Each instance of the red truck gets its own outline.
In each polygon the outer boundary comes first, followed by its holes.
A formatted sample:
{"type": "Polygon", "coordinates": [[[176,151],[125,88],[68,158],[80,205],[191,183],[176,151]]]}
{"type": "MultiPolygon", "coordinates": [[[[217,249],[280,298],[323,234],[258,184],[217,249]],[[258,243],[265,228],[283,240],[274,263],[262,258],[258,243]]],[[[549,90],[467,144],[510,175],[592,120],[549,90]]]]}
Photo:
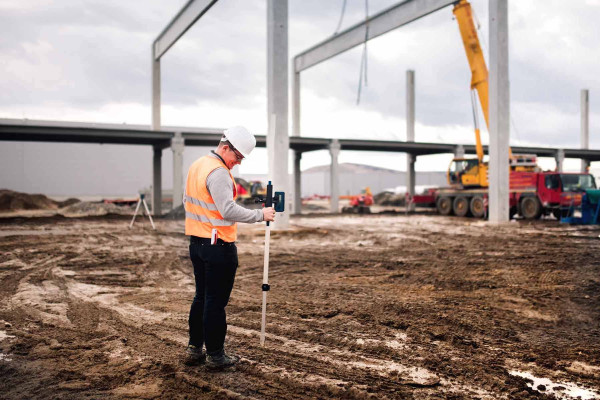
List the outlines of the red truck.
{"type": "MultiPolygon", "coordinates": [[[[587,173],[538,172],[517,171],[510,171],[510,190],[509,197],[511,218],[517,214],[526,219],[537,219],[544,215],[553,215],[558,219],[561,215],[561,207],[569,206],[569,204],[561,204],[576,196],[569,195],[583,192],[589,189],[596,189],[596,184],[593,176],[587,173]]],[[[488,188],[472,188],[447,187],[443,188],[430,189],[425,195],[414,196],[413,201],[416,205],[436,207],[439,213],[443,215],[472,216],[476,218],[481,218],[487,215],[487,204],[488,188]]]]}

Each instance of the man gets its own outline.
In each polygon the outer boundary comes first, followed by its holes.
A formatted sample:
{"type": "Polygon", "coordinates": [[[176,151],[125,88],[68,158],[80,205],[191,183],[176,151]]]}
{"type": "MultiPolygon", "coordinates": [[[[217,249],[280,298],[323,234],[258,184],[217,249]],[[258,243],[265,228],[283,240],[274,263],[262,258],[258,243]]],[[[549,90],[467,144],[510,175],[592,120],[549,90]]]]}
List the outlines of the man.
{"type": "Polygon", "coordinates": [[[190,236],[190,255],[194,270],[196,289],[189,316],[189,342],[186,352],[186,364],[191,365],[205,363],[208,368],[219,369],[234,365],[238,361],[237,357],[225,353],[224,344],[227,329],[225,308],[230,297],[238,264],[237,248],[235,244],[237,232],[237,222],[253,223],[263,221],[274,221],[275,211],[273,207],[251,210],[239,206],[235,201],[237,194],[236,185],[230,170],[250,154],[256,144],[255,137],[244,127],[236,126],[226,130],[217,148],[208,155],[200,158],[191,165],[188,173],[184,198],[184,204],[186,213],[185,234],[190,236]],[[206,356],[202,347],[206,346],[206,356]]]}

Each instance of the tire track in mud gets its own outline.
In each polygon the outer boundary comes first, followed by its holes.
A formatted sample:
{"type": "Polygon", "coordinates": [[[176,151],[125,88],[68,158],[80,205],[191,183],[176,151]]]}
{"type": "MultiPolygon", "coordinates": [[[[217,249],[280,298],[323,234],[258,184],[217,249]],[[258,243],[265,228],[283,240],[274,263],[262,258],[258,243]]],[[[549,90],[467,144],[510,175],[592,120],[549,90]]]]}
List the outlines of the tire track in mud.
{"type": "MultiPolygon", "coordinates": [[[[560,248],[562,237],[543,247],[536,238],[519,243],[519,237],[501,238],[494,233],[461,235],[460,239],[479,237],[470,245],[446,239],[443,232],[417,232],[414,227],[389,228],[394,237],[387,243],[383,233],[361,230],[360,247],[344,229],[303,231],[304,245],[288,233],[272,238],[272,290],[269,297],[267,347],[258,346],[262,255],[251,242],[239,245],[241,266],[230,306],[230,332],[226,346],[243,357],[239,365],[226,373],[209,373],[202,367],[187,367],[181,363],[187,336],[187,314],[193,293],[193,273],[187,257],[187,239],[172,233],[134,232],[134,237],[107,224],[91,225],[86,236],[69,237],[61,246],[53,239],[36,238],[34,253],[22,252],[18,240],[11,243],[10,259],[0,258],[0,267],[16,269],[18,263],[43,263],[60,256],[65,257],[24,272],[33,285],[59,293],[49,300],[64,303],[69,326],[44,322],[39,316],[0,309],[0,319],[13,321],[15,339],[8,351],[15,361],[0,364],[0,376],[14,385],[14,398],[46,398],[42,394],[68,398],[158,398],[370,398],[535,398],[522,379],[508,378],[504,361],[509,358],[533,363],[548,373],[574,358],[594,365],[600,361],[600,348],[593,341],[597,327],[562,318],[557,324],[520,315],[519,310],[566,312],[593,320],[598,295],[578,288],[574,280],[584,278],[586,287],[593,287],[598,266],[587,260],[600,246],[588,242],[560,248]],[[439,378],[439,383],[421,387],[408,379],[420,367],[439,378]],[[519,299],[507,311],[496,301],[504,297],[519,299]],[[575,259],[583,265],[575,269],[564,260],[575,259]]],[[[23,237],[25,250],[32,241],[23,237]]],[[[594,378],[577,378],[593,384],[594,378]]]]}

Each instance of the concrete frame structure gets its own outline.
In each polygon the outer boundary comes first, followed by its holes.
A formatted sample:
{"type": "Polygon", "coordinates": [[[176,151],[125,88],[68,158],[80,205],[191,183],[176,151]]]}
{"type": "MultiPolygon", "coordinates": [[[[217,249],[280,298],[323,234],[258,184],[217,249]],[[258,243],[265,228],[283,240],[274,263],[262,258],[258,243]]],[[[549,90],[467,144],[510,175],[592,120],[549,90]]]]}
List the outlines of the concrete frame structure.
{"type": "MultiPolygon", "coordinates": [[[[293,136],[300,136],[301,129],[300,124],[300,72],[365,42],[423,17],[440,9],[453,4],[456,0],[410,0],[401,2],[382,11],[372,16],[362,23],[358,23],[334,36],[308,49],[294,57],[293,66],[292,106],[293,136]]],[[[295,155],[295,159],[293,172],[294,176],[294,213],[301,213],[300,161],[301,155],[295,155]]],[[[414,154],[407,154],[407,158],[410,160],[409,165],[414,169],[414,163],[416,159],[414,154]]],[[[414,179],[410,191],[414,192],[414,179]]]]}
{"type": "MultiPolygon", "coordinates": [[[[581,149],[589,149],[589,90],[583,89],[581,92],[581,140],[581,149]]],[[[590,161],[586,159],[581,159],[581,171],[586,172],[590,165],[590,161]]]]}
{"type": "MultiPolygon", "coordinates": [[[[189,0],[186,4],[162,31],[152,44],[152,56],[151,60],[152,74],[152,130],[161,130],[161,88],[160,59],[192,25],[214,5],[219,0],[189,0]]],[[[153,169],[152,212],[155,216],[162,214],[162,179],[161,174],[162,148],[154,146],[153,169]]],[[[181,205],[182,197],[181,193],[183,185],[182,172],[174,170],[173,190],[174,194],[173,203],[173,208],[181,205]]],[[[182,166],[183,143],[179,143],[179,138],[175,138],[176,142],[171,144],[173,152],[174,168],[177,160],[182,166]]]]}
{"type": "Polygon", "coordinates": [[[508,36],[508,0],[489,0],[489,41],[490,45],[489,90],[489,125],[490,139],[489,170],[489,222],[494,223],[504,223],[509,221],[509,154],[510,120],[509,71],[508,36]]]}
{"type": "MultiPolygon", "coordinates": [[[[0,141],[113,144],[148,145],[162,149],[169,147],[177,132],[180,132],[186,146],[200,146],[211,147],[218,143],[224,129],[217,128],[162,127],[161,131],[154,131],[150,125],[135,125],[34,120],[26,119],[0,119],[0,141]]],[[[342,150],[387,152],[396,153],[411,153],[417,156],[439,154],[454,154],[457,148],[463,148],[463,154],[476,155],[475,145],[443,143],[410,142],[352,139],[336,139],[342,150]]],[[[562,149],[543,147],[512,146],[514,153],[535,154],[539,157],[556,157],[557,151],[563,151],[566,158],[588,159],[592,162],[600,162],[600,150],[574,148],[562,149]]],[[[290,137],[289,143],[290,149],[299,152],[305,152],[329,149],[333,139],[304,137],[290,137]]],[[[267,139],[265,135],[256,135],[257,147],[266,147],[267,139]]],[[[488,153],[488,146],[484,144],[484,153],[488,153]]]]}
{"type": "MultiPolygon", "coordinates": [[[[270,175],[277,191],[288,192],[288,153],[289,147],[288,118],[288,0],[268,0],[267,9],[267,67],[268,105],[267,117],[269,126],[267,142],[270,175]]],[[[152,130],[161,130],[161,119],[160,112],[161,98],[160,59],[191,26],[219,0],[189,0],[159,35],[152,45],[152,130]]],[[[180,134],[176,134],[171,144],[173,152],[174,173],[173,182],[173,209],[181,204],[183,183],[182,164],[184,141],[180,134]]],[[[162,148],[155,146],[153,161],[153,215],[161,215],[161,166],[162,148]]],[[[289,227],[289,213],[285,213],[272,225],[275,229],[289,227]]]]}

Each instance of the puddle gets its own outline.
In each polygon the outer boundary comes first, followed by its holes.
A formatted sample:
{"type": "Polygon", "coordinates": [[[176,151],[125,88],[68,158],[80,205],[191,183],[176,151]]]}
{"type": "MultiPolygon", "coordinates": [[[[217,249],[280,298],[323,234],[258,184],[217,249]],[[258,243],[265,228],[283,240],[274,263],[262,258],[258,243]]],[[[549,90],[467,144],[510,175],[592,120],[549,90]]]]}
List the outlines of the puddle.
{"type": "Polygon", "coordinates": [[[533,382],[531,383],[527,382],[527,386],[541,393],[549,395],[554,395],[556,398],[568,400],[572,399],[591,400],[600,398],[600,393],[589,389],[584,389],[572,383],[559,382],[557,383],[553,382],[549,379],[536,377],[530,373],[512,370],[514,371],[509,371],[510,375],[522,377],[533,382]],[[540,385],[544,386],[544,390],[539,389],[540,385]]]}

